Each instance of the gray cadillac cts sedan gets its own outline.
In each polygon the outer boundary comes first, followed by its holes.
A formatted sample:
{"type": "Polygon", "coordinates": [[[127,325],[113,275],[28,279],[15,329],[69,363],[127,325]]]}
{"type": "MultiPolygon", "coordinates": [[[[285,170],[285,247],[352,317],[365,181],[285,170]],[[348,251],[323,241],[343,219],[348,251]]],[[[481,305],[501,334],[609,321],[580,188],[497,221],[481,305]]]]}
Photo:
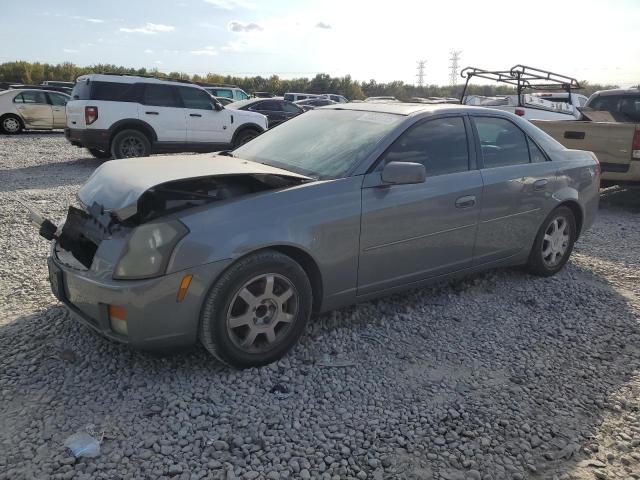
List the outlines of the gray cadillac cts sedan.
{"type": "Polygon", "coordinates": [[[599,165],[593,153],[568,150],[531,124],[514,115],[494,110],[450,105],[360,103],[325,107],[301,115],[229,153],[167,156],[109,161],[100,166],[78,193],[79,207],[71,207],[61,230],[46,220],[39,231],[53,242],[48,263],[53,292],[84,323],[110,339],[144,348],[195,344],[198,339],[220,360],[238,367],[260,366],[278,359],[296,343],[310,315],[440,279],[498,266],[526,265],[534,275],[553,275],[565,266],[579,233],[592,224],[598,205],[599,165]]]}

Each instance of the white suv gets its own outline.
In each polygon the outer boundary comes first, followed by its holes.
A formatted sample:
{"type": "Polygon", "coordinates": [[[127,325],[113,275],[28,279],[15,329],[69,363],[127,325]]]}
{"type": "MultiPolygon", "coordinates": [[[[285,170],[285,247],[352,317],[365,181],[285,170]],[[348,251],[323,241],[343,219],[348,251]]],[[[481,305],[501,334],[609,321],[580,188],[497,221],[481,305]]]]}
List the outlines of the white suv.
{"type": "Polygon", "coordinates": [[[87,148],[95,156],[100,158],[146,156],[152,153],[193,151],[200,152],[224,150],[242,145],[267,129],[267,119],[264,115],[249,111],[227,110],[207,92],[195,84],[179,81],[167,81],[149,77],[102,74],[91,74],[78,77],[69,102],[66,107],[67,120],[66,137],[74,145],[87,148]]]}

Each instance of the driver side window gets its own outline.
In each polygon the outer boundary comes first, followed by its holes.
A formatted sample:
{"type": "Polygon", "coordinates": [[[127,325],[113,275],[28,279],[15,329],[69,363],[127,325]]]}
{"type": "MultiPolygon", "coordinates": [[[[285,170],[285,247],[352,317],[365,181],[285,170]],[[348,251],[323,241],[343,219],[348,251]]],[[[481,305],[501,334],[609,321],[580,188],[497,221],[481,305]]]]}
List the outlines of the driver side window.
{"type": "Polygon", "coordinates": [[[462,117],[448,117],[421,122],[411,127],[396,140],[383,156],[382,165],[395,161],[420,163],[424,165],[428,177],[465,171],[469,171],[469,157],[466,130],[462,117]]]}

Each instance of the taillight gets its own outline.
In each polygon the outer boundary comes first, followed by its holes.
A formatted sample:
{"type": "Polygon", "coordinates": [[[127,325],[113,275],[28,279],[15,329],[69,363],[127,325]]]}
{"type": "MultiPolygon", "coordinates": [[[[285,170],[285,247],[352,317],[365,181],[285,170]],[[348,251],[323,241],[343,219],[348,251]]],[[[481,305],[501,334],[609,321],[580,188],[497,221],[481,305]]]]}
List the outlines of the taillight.
{"type": "Polygon", "coordinates": [[[516,108],[514,113],[519,116],[522,117],[526,116],[525,115],[525,113],[524,109],[516,108]]]}
{"type": "Polygon", "coordinates": [[[592,152],[587,152],[590,153],[594,160],[596,164],[596,168],[595,169],[596,175],[600,176],[601,172],[601,166],[598,157],[592,152]]]}
{"type": "Polygon", "coordinates": [[[90,106],[86,106],[85,109],[85,121],[86,125],[90,125],[95,122],[98,118],[98,107],[90,106]]]}
{"type": "Polygon", "coordinates": [[[636,130],[633,138],[632,145],[632,159],[640,160],[640,130],[636,130]]]}

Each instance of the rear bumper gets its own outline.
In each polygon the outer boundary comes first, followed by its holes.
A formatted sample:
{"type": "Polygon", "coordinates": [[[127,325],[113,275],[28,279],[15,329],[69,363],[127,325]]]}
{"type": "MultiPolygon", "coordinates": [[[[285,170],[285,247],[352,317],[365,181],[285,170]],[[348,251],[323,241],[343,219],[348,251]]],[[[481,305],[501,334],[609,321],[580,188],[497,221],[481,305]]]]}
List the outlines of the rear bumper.
{"type": "Polygon", "coordinates": [[[601,179],[604,181],[611,181],[623,183],[636,183],[640,184],[640,160],[631,160],[629,164],[602,164],[602,170],[601,179]]]}
{"type": "Polygon", "coordinates": [[[227,261],[217,262],[147,280],[120,281],[99,277],[91,271],[80,271],[63,264],[53,254],[48,259],[49,273],[53,294],[67,306],[77,320],[107,338],[136,348],[147,349],[169,348],[192,345],[197,341],[199,319],[202,303],[212,283],[227,265],[227,261]],[[128,335],[118,334],[111,326],[108,311],[109,305],[123,307],[126,312],[128,335]],[[194,275],[183,302],[177,303],[177,295],[181,280],[188,274],[194,275]]]}
{"type": "Polygon", "coordinates": [[[75,146],[101,150],[106,151],[109,149],[110,138],[110,134],[109,130],[101,129],[77,129],[65,128],[65,136],[70,143],[75,146]]]}

